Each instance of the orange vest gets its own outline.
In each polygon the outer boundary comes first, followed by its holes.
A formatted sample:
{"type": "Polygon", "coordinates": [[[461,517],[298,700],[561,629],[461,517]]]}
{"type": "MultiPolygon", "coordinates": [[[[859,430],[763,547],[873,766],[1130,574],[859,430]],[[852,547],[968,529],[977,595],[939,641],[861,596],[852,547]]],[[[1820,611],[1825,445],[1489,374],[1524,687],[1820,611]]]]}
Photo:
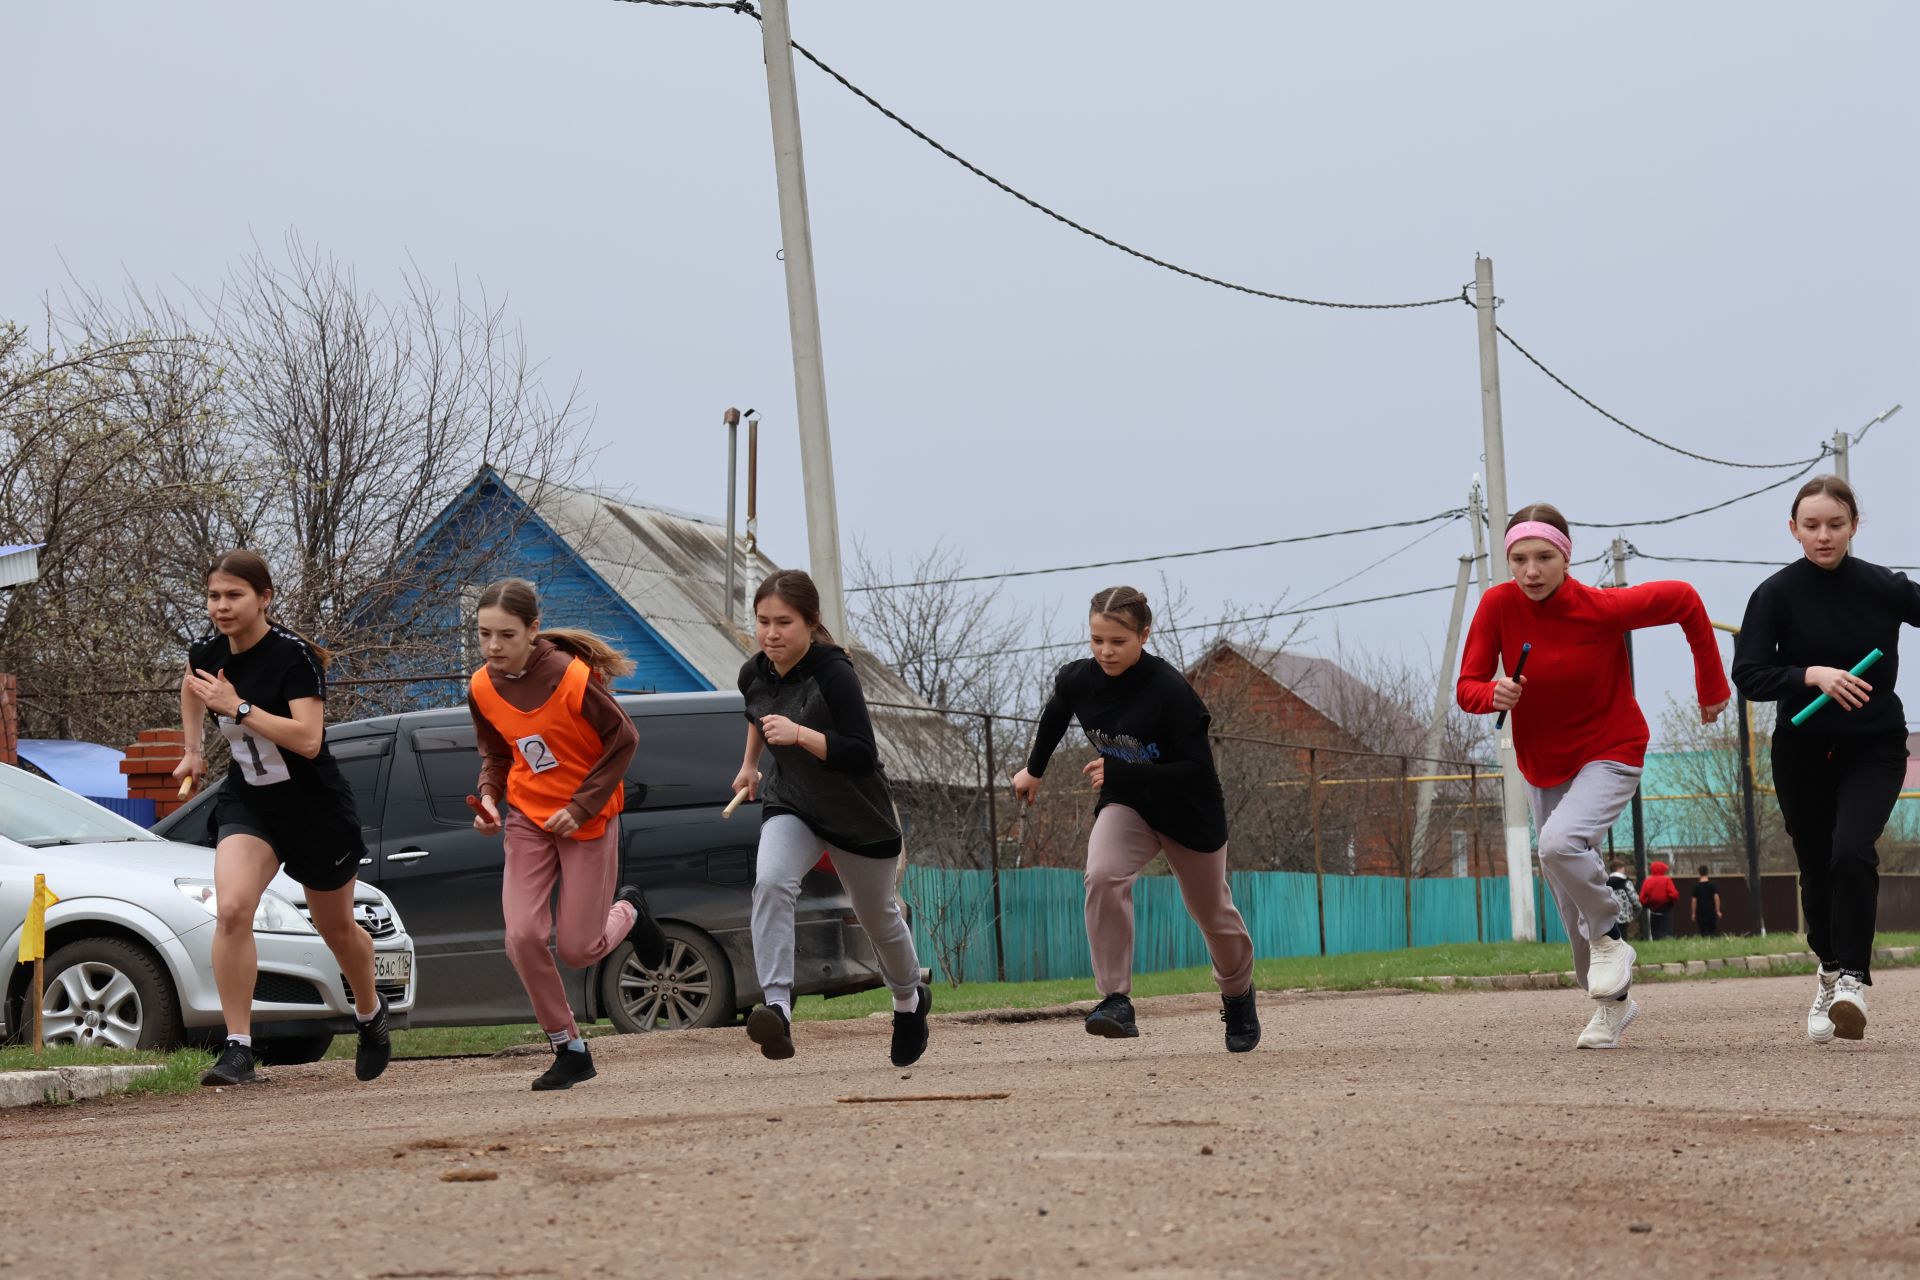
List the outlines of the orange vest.
{"type": "MultiPolygon", "coordinates": [[[[477,709],[514,749],[507,784],[507,803],[541,826],[555,813],[570,804],[605,750],[602,740],[580,714],[591,673],[586,663],[574,657],[554,694],[533,711],[518,711],[497,692],[484,666],[470,678],[470,691],[477,709]]],[[[617,785],[605,806],[570,835],[576,841],[599,838],[623,806],[623,785],[617,785]]]]}

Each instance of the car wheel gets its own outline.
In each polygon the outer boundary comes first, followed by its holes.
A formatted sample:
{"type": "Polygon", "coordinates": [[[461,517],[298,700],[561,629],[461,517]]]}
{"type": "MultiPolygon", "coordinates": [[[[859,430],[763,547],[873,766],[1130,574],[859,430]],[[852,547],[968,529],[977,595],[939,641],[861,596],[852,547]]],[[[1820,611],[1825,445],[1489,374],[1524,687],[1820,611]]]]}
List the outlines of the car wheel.
{"type": "Polygon", "coordinates": [[[290,1035],[264,1038],[255,1042],[256,1054],[263,1063],[274,1065],[299,1065],[319,1061],[325,1056],[334,1038],[331,1032],[303,1035],[290,1035]]]}
{"type": "Polygon", "coordinates": [[[609,956],[600,976],[602,1004],[615,1026],[622,1032],[710,1028],[730,1024],[735,1018],[733,978],[730,963],[717,943],[705,933],[674,921],[661,925],[668,942],[668,957],[658,969],[648,970],[635,957],[632,946],[624,943],[609,956]]]}
{"type": "Polygon", "coordinates": [[[42,1009],[45,1042],[49,1045],[149,1050],[171,1048],[179,1039],[177,1002],[171,981],[161,964],[141,947],[119,938],[90,938],[64,945],[47,960],[42,1009]]]}

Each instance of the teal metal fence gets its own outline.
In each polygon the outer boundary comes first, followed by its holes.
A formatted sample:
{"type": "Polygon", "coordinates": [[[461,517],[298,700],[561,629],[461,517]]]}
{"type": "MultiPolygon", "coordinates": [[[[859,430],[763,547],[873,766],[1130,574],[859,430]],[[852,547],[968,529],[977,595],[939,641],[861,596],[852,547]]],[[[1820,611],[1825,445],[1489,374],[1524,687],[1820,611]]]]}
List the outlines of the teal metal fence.
{"type": "MultiPolygon", "coordinates": [[[[1288,872],[1233,872],[1231,886],[1260,958],[1320,954],[1323,914],[1326,954],[1399,949],[1414,946],[1511,940],[1509,892],[1505,878],[1404,880],[1398,877],[1324,876],[1324,913],[1313,874],[1288,872]]],[[[1004,980],[1023,981],[1090,977],[1091,966],[1082,910],[1083,884],[1080,872],[1055,868],[1026,868],[1001,872],[1001,934],[1005,948],[1004,980]]],[[[922,960],[940,980],[993,981],[1002,974],[996,950],[991,872],[909,866],[902,892],[913,907],[913,931],[922,960]]],[[[1134,886],[1137,973],[1203,966],[1209,962],[1202,935],[1187,915],[1172,876],[1142,876],[1134,886]]],[[[1536,930],[1542,940],[1564,942],[1567,936],[1541,882],[1535,878],[1536,930]]]]}

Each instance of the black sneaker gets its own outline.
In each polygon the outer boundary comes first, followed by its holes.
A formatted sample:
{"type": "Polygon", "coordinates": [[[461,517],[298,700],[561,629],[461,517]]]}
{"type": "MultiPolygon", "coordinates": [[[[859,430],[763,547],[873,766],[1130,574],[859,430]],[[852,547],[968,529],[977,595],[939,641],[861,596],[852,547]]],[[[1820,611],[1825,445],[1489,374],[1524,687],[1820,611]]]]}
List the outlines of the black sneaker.
{"type": "Polygon", "coordinates": [[[255,1056],[252,1048],[229,1040],[214,1065],[201,1077],[202,1086],[217,1087],[254,1083],[259,1080],[255,1070],[255,1056]]]}
{"type": "Polygon", "coordinates": [[[616,900],[629,902],[636,911],[635,920],[626,938],[633,945],[636,958],[642,966],[648,969],[657,969],[667,961],[669,950],[668,940],[650,912],[641,891],[636,886],[629,885],[620,887],[616,900]]]}
{"type": "Polygon", "coordinates": [[[593,1064],[590,1052],[585,1046],[578,1050],[572,1050],[562,1045],[556,1048],[555,1061],[530,1087],[535,1091],[566,1090],[578,1083],[595,1078],[597,1072],[593,1064]]]}
{"type": "Polygon", "coordinates": [[[913,1012],[893,1012],[890,1058],[894,1067],[908,1067],[921,1057],[927,1046],[929,1037],[928,1018],[933,1004],[929,986],[922,984],[916,988],[916,1006],[913,1012]]]}
{"type": "Polygon", "coordinates": [[[1089,1034],[1110,1038],[1136,1038],[1139,1034],[1131,1001],[1126,994],[1116,993],[1105,997],[1087,1017],[1085,1025],[1089,1034]]]}
{"type": "Polygon", "coordinates": [[[1225,1041],[1227,1050],[1232,1053],[1246,1053],[1254,1049],[1261,1039],[1261,1028],[1257,1014],[1255,988],[1250,985],[1247,991],[1239,996],[1223,996],[1222,1021],[1226,1024],[1225,1041]]]}
{"type": "Polygon", "coordinates": [[[746,1026],[750,1039],[760,1047],[764,1057],[773,1060],[791,1059],[795,1053],[789,1019],[778,1007],[763,1005],[754,1009],[748,1018],[746,1026]]]}
{"type": "Polygon", "coordinates": [[[382,995],[375,1015],[370,1019],[357,1025],[358,1039],[355,1062],[356,1078],[363,1082],[370,1081],[382,1074],[389,1064],[392,1054],[386,1002],[382,995]]]}

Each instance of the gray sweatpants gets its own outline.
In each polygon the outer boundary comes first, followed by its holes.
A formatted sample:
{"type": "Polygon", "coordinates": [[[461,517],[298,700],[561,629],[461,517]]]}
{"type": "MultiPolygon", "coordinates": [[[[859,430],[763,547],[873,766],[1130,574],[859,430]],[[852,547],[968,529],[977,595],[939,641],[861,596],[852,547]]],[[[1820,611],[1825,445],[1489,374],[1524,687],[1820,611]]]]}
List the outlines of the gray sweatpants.
{"type": "Polygon", "coordinates": [[[795,905],[803,877],[826,851],[850,898],[855,915],[871,941],[887,985],[894,997],[907,998],[914,994],[920,981],[920,967],[910,930],[894,887],[899,858],[881,859],[854,855],[827,845],[798,817],[781,813],[763,822],[759,839],[751,925],[756,970],[763,990],[763,1002],[792,1007],[795,960],[795,905]]]}
{"type": "Polygon", "coordinates": [[[1571,780],[1552,788],[1527,787],[1536,832],[1542,877],[1558,909],[1573,952],[1574,970],[1583,989],[1586,985],[1590,954],[1589,939],[1605,935],[1616,923],[1620,904],[1606,884],[1606,870],[1598,847],[1631,800],[1643,770],[1612,761],[1595,761],[1584,766],[1571,780]]]}

